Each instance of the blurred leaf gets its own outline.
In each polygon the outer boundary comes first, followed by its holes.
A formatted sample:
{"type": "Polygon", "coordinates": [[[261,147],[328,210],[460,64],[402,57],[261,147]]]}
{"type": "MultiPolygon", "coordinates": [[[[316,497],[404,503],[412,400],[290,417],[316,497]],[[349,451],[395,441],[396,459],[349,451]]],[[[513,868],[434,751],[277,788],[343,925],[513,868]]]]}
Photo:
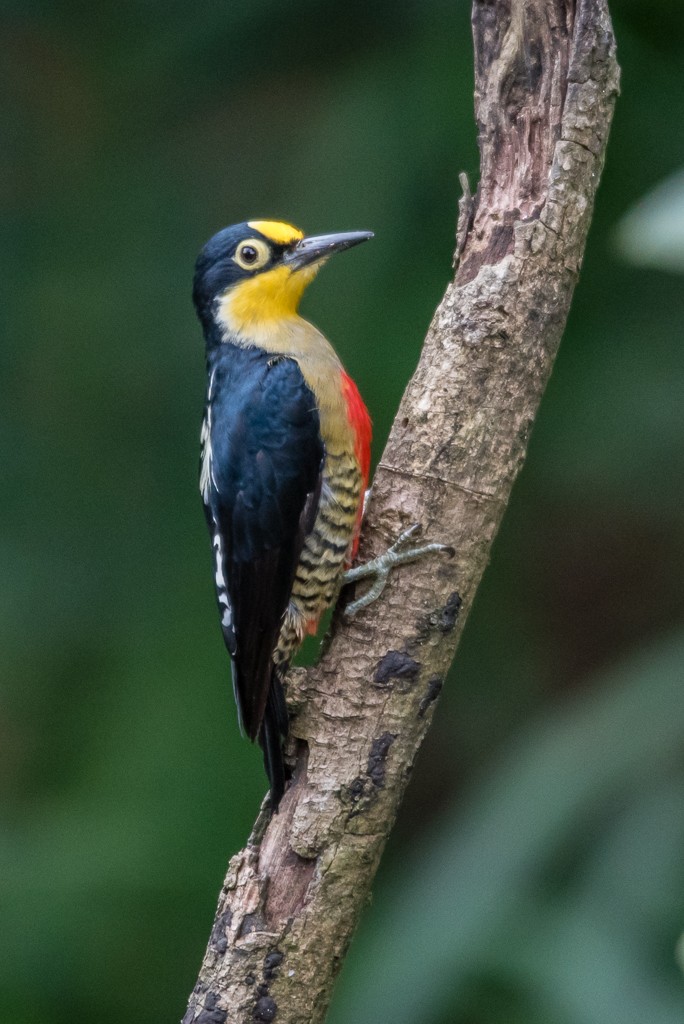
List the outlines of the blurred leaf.
{"type": "Polygon", "coordinates": [[[638,266],[653,267],[678,273],[684,273],[684,170],[680,170],[659,184],[630,209],[622,219],[616,231],[616,242],[619,253],[627,260],[638,266]]]}

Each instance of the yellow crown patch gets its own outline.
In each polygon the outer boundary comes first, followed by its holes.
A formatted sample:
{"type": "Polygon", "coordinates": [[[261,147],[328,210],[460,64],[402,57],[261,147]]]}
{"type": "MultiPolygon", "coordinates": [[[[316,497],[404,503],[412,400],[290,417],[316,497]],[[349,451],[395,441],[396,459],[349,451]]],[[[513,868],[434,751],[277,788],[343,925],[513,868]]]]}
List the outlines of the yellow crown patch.
{"type": "Polygon", "coordinates": [[[291,243],[302,239],[304,236],[303,232],[291,225],[284,222],[255,220],[247,223],[249,227],[259,232],[271,241],[280,245],[287,245],[291,243]]]}

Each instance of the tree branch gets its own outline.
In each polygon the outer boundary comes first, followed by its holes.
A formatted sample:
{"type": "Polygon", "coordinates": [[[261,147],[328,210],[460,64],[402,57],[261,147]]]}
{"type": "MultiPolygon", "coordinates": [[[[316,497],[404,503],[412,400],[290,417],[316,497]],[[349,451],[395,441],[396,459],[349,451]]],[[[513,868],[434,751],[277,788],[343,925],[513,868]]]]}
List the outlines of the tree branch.
{"type": "Polygon", "coordinates": [[[375,556],[407,526],[420,521],[427,537],[454,545],[455,558],[436,556],[395,573],[381,600],[350,622],[337,615],[332,640],[316,668],[292,673],[288,696],[292,714],[293,782],[276,817],[262,811],[247,846],[231,860],[204,962],[183,1024],[241,1024],[276,1020],[285,1024],[315,1024],[324,1018],[335,978],[366,899],[417,752],[423,739],[525,452],[530,431],[560,341],[582,257],[619,80],[614,41],[606,0],[475,0],[472,15],[475,49],[475,105],[481,156],[481,177],[476,196],[460,203],[455,282],[450,284],[430,326],[418,366],[404,396],[376,475],[363,538],[363,557],[375,556]]]}

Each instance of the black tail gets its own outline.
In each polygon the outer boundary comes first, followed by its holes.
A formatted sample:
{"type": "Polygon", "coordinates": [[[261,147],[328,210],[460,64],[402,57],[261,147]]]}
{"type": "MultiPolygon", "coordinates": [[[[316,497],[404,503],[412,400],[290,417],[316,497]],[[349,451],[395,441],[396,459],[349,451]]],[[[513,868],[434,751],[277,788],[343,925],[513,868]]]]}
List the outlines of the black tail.
{"type": "Polygon", "coordinates": [[[259,734],[259,742],[263,751],[265,768],[270,784],[270,796],[272,812],[276,812],[285,790],[286,775],[283,757],[282,741],[288,732],[288,716],[281,682],[274,670],[271,680],[271,686],[259,734]]]}

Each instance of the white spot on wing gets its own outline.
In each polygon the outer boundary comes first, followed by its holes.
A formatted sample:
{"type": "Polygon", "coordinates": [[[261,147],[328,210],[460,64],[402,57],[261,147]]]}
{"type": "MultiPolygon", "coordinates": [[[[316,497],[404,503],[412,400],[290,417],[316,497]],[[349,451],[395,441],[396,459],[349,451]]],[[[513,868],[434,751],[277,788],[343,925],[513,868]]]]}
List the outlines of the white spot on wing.
{"type": "Polygon", "coordinates": [[[216,482],[213,474],[211,436],[211,402],[213,395],[215,369],[210,376],[208,391],[206,412],[202,425],[200,437],[201,447],[201,464],[199,485],[201,494],[205,504],[208,503],[210,481],[216,486],[216,482]]]}
{"type": "Polygon", "coordinates": [[[215,558],[215,579],[222,626],[226,630],[232,630],[233,624],[233,617],[232,608],[228,594],[224,570],[224,555],[222,537],[214,520],[213,543],[215,558]]]}
{"type": "Polygon", "coordinates": [[[227,647],[231,656],[232,682],[234,697],[237,708],[240,731],[244,734],[241,705],[237,685],[236,669],[233,660],[237,652],[237,643],[234,629],[233,612],[227,588],[225,573],[223,539],[215,519],[212,515],[212,538],[215,563],[215,581],[222,628],[227,647]]]}

